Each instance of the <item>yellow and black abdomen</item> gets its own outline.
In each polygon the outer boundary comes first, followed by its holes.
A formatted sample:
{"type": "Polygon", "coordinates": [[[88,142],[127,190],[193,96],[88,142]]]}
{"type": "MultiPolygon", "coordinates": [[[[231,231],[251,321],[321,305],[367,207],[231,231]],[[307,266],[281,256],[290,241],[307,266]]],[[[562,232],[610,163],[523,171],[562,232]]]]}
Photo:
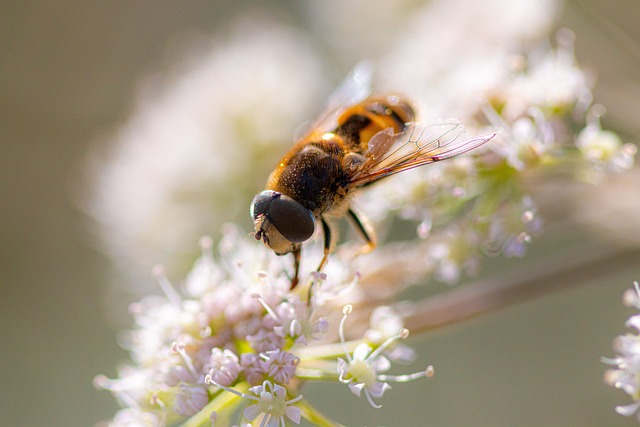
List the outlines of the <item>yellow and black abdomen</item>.
{"type": "Polygon", "coordinates": [[[390,95],[382,98],[369,98],[345,110],[338,118],[338,126],[334,132],[342,137],[352,150],[362,153],[366,151],[368,142],[375,134],[384,129],[391,128],[397,133],[404,130],[407,123],[415,120],[414,108],[407,102],[397,96],[390,95]]]}

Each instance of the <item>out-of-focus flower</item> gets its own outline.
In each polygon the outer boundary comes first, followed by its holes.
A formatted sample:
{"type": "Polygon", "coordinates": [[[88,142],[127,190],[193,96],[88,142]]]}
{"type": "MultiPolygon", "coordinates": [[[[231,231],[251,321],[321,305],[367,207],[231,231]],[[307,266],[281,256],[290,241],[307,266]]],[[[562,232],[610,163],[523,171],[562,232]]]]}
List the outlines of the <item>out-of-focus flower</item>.
{"type": "Polygon", "coordinates": [[[198,44],[197,52],[177,67],[181,70],[174,78],[150,78],[140,93],[131,117],[111,139],[107,159],[95,157],[91,171],[95,183],[93,197],[87,208],[98,223],[100,234],[108,254],[139,283],[149,283],[146,279],[148,268],[161,261],[169,271],[185,271],[192,257],[192,242],[204,233],[217,233],[221,223],[246,217],[248,202],[256,189],[264,185],[270,166],[281,151],[292,143],[295,129],[320,107],[325,83],[314,48],[302,33],[263,18],[261,23],[254,20],[239,21],[226,38],[198,44]]]}
{"type": "Polygon", "coordinates": [[[526,253],[526,246],[530,241],[532,235],[540,232],[542,227],[541,220],[537,214],[533,203],[529,196],[525,196],[524,200],[520,204],[512,203],[504,210],[490,219],[488,234],[488,240],[485,247],[491,253],[498,253],[502,252],[505,256],[512,257],[510,256],[523,257],[526,253]]]}
{"type": "Polygon", "coordinates": [[[399,34],[399,28],[403,30],[410,17],[430,2],[426,0],[399,0],[390,2],[385,0],[370,0],[365,3],[357,1],[328,0],[321,2],[305,2],[306,15],[309,22],[309,26],[315,37],[324,42],[329,48],[331,52],[329,60],[338,62],[347,67],[353,66],[354,58],[378,58],[392,46],[399,34]]]}
{"type": "MultiPolygon", "coordinates": [[[[626,327],[633,328],[636,332],[618,336],[614,341],[614,349],[619,356],[612,358],[602,358],[604,363],[614,366],[615,368],[607,371],[605,375],[605,382],[609,385],[621,389],[631,397],[634,402],[628,405],[615,407],[617,413],[627,416],[635,415],[640,407],[640,334],[640,313],[630,317],[626,323],[626,327]]],[[[638,282],[634,282],[635,289],[630,289],[625,292],[624,297],[624,304],[633,307],[637,310],[640,310],[640,286],[638,282]]],[[[638,420],[640,420],[640,415],[638,415],[638,420]]]]}
{"type": "Polygon", "coordinates": [[[617,171],[629,169],[632,165],[637,151],[637,147],[630,143],[623,144],[621,138],[615,133],[609,130],[603,130],[600,122],[600,118],[604,113],[604,107],[600,105],[595,105],[589,111],[587,118],[587,124],[578,135],[576,144],[586,160],[592,163],[595,167],[590,177],[601,178],[603,171],[617,171]]]}
{"type": "Polygon", "coordinates": [[[499,87],[508,79],[513,68],[514,58],[521,54],[523,47],[545,39],[552,27],[559,8],[559,2],[555,0],[536,1],[530,0],[516,0],[507,4],[496,0],[484,0],[473,2],[462,0],[438,0],[425,3],[423,7],[411,13],[411,18],[403,24],[402,31],[392,38],[393,42],[380,57],[379,85],[382,89],[406,94],[420,104],[422,111],[421,120],[428,121],[443,117],[455,117],[468,124],[467,118],[474,115],[478,106],[490,92],[499,87]]]}

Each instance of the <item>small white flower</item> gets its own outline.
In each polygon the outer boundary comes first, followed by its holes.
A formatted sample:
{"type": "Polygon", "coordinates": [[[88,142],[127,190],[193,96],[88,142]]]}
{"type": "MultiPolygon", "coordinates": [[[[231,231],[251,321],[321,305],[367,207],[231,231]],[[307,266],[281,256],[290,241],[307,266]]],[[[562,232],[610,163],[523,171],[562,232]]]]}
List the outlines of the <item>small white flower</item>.
{"type": "Polygon", "coordinates": [[[475,229],[467,224],[463,227],[451,226],[418,248],[434,263],[434,277],[438,280],[450,284],[457,282],[463,272],[472,275],[478,272],[480,263],[479,256],[480,254],[479,249],[481,238],[480,233],[475,229]]]}
{"type": "Polygon", "coordinates": [[[496,142],[492,147],[495,152],[505,159],[510,166],[518,171],[522,171],[538,164],[554,143],[554,138],[550,125],[539,111],[534,108],[530,110],[532,117],[527,116],[516,119],[513,123],[508,123],[493,110],[485,107],[484,111],[492,123],[503,127],[504,132],[496,137],[496,142]]]}
{"type": "Polygon", "coordinates": [[[252,353],[242,353],[240,361],[243,372],[249,384],[254,385],[258,385],[263,381],[266,374],[266,370],[264,365],[261,359],[258,354],[252,353]]]}
{"type": "Polygon", "coordinates": [[[190,296],[198,296],[219,286],[224,277],[224,271],[216,264],[212,254],[213,240],[207,236],[200,238],[201,256],[196,262],[186,278],[184,286],[186,293],[190,296]]]}
{"type": "Polygon", "coordinates": [[[94,378],[94,386],[100,389],[109,390],[116,399],[122,406],[140,409],[148,400],[149,392],[148,387],[153,386],[154,382],[153,373],[150,369],[144,369],[125,365],[119,368],[119,378],[115,379],[110,379],[103,375],[99,375],[94,378]]]}
{"type": "Polygon", "coordinates": [[[577,135],[576,145],[582,153],[585,159],[594,164],[607,170],[619,171],[628,169],[633,165],[634,157],[637,151],[637,147],[631,143],[624,144],[619,136],[614,132],[602,129],[600,122],[600,118],[604,113],[604,107],[596,105],[589,110],[588,119],[588,125],[577,135]]]}
{"type": "Polygon", "coordinates": [[[247,336],[247,339],[251,345],[254,350],[259,353],[267,352],[272,350],[276,350],[280,348],[284,345],[284,339],[273,330],[260,329],[255,335],[247,336]]]}
{"type": "Polygon", "coordinates": [[[182,383],[179,387],[179,392],[176,394],[175,399],[174,406],[176,413],[182,416],[192,416],[199,412],[208,402],[209,398],[206,387],[202,385],[190,385],[182,383]]]}
{"type": "Polygon", "coordinates": [[[262,385],[253,387],[248,389],[258,397],[245,394],[244,396],[257,402],[245,408],[243,412],[245,417],[250,421],[252,421],[261,415],[264,415],[260,427],[277,427],[285,424],[285,417],[297,424],[300,424],[301,414],[301,409],[291,405],[302,399],[302,394],[292,399],[286,400],[287,389],[279,385],[274,384],[267,380],[262,385]]]}
{"type": "MultiPolygon", "coordinates": [[[[264,415],[260,423],[260,427],[276,427],[285,425],[285,417],[299,425],[301,417],[301,410],[297,407],[291,405],[301,400],[303,396],[300,395],[292,399],[286,400],[287,392],[286,388],[267,380],[260,385],[252,387],[248,390],[253,394],[240,392],[232,388],[229,388],[216,383],[210,376],[207,376],[204,382],[218,386],[228,392],[254,402],[254,403],[246,407],[243,412],[248,421],[252,421],[261,415],[264,415]]],[[[210,415],[213,422],[217,415],[215,412],[210,415]]]]}
{"type": "Polygon", "coordinates": [[[298,298],[292,298],[291,300],[283,302],[277,306],[276,311],[278,326],[274,327],[274,331],[284,337],[288,336],[294,339],[296,343],[307,345],[309,340],[320,340],[325,336],[328,330],[328,323],[325,317],[321,317],[316,320],[311,320],[311,315],[312,311],[307,303],[303,302],[298,298]]]}
{"type": "Polygon", "coordinates": [[[230,386],[237,378],[241,368],[238,357],[233,352],[228,349],[222,350],[218,348],[212,349],[210,358],[208,362],[205,366],[205,370],[208,369],[208,374],[219,384],[226,386],[230,386]]]}
{"type": "Polygon", "coordinates": [[[267,374],[278,383],[283,384],[288,384],[295,375],[296,368],[300,362],[300,358],[286,351],[278,350],[274,350],[261,354],[264,361],[264,368],[267,374]]]}
{"type": "Polygon", "coordinates": [[[366,339],[376,344],[380,344],[390,337],[398,334],[403,328],[403,322],[401,317],[392,307],[386,306],[378,306],[372,311],[370,317],[370,326],[365,335],[366,339]]]}
{"type": "Polygon", "coordinates": [[[538,215],[534,202],[530,197],[524,197],[520,204],[514,203],[507,205],[496,212],[490,219],[489,225],[488,240],[484,245],[485,250],[490,254],[497,254],[501,252],[508,257],[523,257],[526,253],[526,248],[531,240],[531,236],[540,232],[542,227],[542,221],[538,215]]]}
{"type": "Polygon", "coordinates": [[[396,376],[382,375],[390,368],[391,363],[382,353],[393,343],[408,336],[408,330],[403,329],[396,335],[389,338],[375,350],[366,343],[359,344],[351,355],[347,350],[344,334],[344,327],[347,317],[351,313],[352,307],[348,305],[343,308],[343,317],[340,324],[339,332],[342,345],[344,349],[345,359],[339,358],[337,367],[340,382],[348,384],[349,388],[355,395],[360,396],[363,391],[367,400],[372,407],[377,408],[382,407],[375,402],[373,398],[381,398],[385,392],[392,387],[386,381],[405,382],[427,376],[433,376],[433,367],[429,366],[427,370],[407,375],[396,376]]]}
{"type": "Polygon", "coordinates": [[[351,391],[359,397],[363,389],[368,402],[376,409],[382,406],[375,403],[372,398],[380,398],[390,386],[386,383],[378,380],[378,374],[387,371],[390,367],[390,362],[383,355],[376,356],[372,355],[372,348],[366,344],[362,343],[356,347],[352,355],[345,353],[347,360],[340,358],[338,360],[338,371],[340,374],[340,381],[347,383],[351,391]]]}

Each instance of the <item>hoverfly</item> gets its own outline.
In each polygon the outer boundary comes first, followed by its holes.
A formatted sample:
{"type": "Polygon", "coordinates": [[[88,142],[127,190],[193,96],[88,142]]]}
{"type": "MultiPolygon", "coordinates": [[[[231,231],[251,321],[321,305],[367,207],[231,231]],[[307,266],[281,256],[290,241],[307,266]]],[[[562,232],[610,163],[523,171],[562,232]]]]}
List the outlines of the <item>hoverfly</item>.
{"type": "Polygon", "coordinates": [[[311,238],[319,221],[324,235],[324,254],[317,271],[322,269],[336,244],[332,226],[334,219],[347,216],[366,243],[363,253],[376,248],[375,232],[349,207],[351,199],[356,190],[393,174],[454,157],[476,148],[494,137],[496,133],[465,139],[462,125],[455,120],[428,125],[419,125],[415,120],[415,111],[409,102],[396,95],[370,97],[371,68],[364,64],[357,67],[329,99],[328,105],[319,118],[312,122],[307,131],[282,158],[268,178],[266,189],[254,197],[250,211],[254,226],[256,239],[261,241],[278,255],[292,253],[294,257],[294,273],[290,289],[297,286],[302,243],[311,238]]]}

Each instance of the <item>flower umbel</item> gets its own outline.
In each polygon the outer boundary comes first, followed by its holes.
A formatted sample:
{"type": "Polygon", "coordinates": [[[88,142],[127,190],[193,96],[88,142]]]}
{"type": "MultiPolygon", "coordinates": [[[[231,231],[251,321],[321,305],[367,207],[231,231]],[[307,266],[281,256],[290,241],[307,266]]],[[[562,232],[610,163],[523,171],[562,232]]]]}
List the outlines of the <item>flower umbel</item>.
{"type": "MultiPolygon", "coordinates": [[[[400,318],[392,309],[381,307],[371,312],[371,329],[367,330],[367,325],[355,324],[353,335],[362,334],[362,338],[348,342],[345,333],[348,305],[341,321],[331,314],[336,310],[334,298],[322,294],[326,276],[319,280],[317,274],[308,273],[308,282],[291,291],[287,267],[279,258],[265,251],[255,252],[256,244],[233,227],[227,226],[216,257],[212,254],[212,241],[207,238],[201,240],[203,253],[188,276],[184,291],[177,290],[157,268],[157,278],[165,295],[165,299],[151,298],[135,305],[133,312],[137,327],[130,335],[131,364],[120,372],[120,378],[111,380],[101,376],[96,379],[96,386],[112,391],[124,407],[113,420],[114,426],[133,422],[145,425],[166,425],[190,420],[191,425],[201,425],[213,421],[215,425],[224,425],[232,416],[239,417],[238,424],[257,423],[263,427],[285,426],[289,421],[298,424],[303,417],[315,423],[324,420],[324,425],[340,425],[319,414],[308,401],[302,404],[301,386],[308,381],[318,380],[349,383],[351,390],[359,396],[362,390],[373,407],[381,407],[372,400],[381,398],[390,381],[403,382],[431,375],[432,368],[416,374],[397,376],[385,375],[391,360],[409,359],[413,353],[395,342],[408,336],[400,318]]],[[[350,268],[335,260],[332,271],[350,268]]],[[[360,286],[349,279],[349,289],[360,286]]]]}

